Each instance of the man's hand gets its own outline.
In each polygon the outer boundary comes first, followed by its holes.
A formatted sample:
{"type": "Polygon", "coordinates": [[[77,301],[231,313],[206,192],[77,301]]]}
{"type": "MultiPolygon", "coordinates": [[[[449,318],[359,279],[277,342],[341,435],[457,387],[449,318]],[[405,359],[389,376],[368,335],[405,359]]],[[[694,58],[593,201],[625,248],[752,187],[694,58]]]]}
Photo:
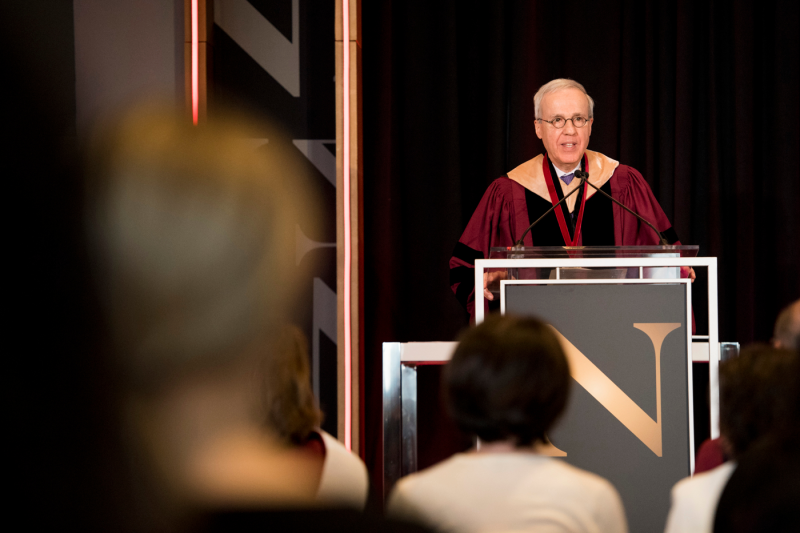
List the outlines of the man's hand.
{"type": "Polygon", "coordinates": [[[680,272],[681,278],[687,278],[691,279],[691,283],[694,283],[696,276],[695,271],[690,267],[680,267],[680,272]]]}
{"type": "Polygon", "coordinates": [[[507,279],[507,271],[504,270],[500,271],[484,272],[483,277],[483,281],[484,297],[489,300],[494,300],[494,296],[490,289],[500,290],[499,289],[500,280],[507,279]]]}

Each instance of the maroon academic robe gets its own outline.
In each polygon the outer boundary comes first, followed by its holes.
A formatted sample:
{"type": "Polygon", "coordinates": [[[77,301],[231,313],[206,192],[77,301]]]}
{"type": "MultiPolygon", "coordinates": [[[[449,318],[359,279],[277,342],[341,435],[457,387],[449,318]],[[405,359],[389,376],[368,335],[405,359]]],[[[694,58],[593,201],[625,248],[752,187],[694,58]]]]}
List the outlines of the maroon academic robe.
{"type": "MultiPolygon", "coordinates": [[[[526,195],[530,200],[532,192],[550,201],[543,170],[544,158],[540,155],[494,181],[487,189],[459,241],[450,260],[450,274],[451,288],[474,322],[474,260],[490,257],[490,248],[513,246],[531,223],[526,195]]],[[[611,196],[654,224],[671,244],[681,244],[675,232],[644,178],[638,171],[595,152],[587,151],[585,165],[592,183],[609,191],[611,196]]],[[[587,216],[594,204],[613,211],[613,237],[609,227],[608,242],[592,242],[591,245],[659,245],[656,233],[632,215],[599,194],[587,195],[584,210],[587,216]]],[[[530,232],[523,241],[526,246],[537,246],[530,232]]],[[[554,221],[555,211],[547,215],[554,221]]],[[[589,231],[584,224],[581,235],[589,231]]],[[[562,239],[559,245],[565,245],[562,239]]]]}

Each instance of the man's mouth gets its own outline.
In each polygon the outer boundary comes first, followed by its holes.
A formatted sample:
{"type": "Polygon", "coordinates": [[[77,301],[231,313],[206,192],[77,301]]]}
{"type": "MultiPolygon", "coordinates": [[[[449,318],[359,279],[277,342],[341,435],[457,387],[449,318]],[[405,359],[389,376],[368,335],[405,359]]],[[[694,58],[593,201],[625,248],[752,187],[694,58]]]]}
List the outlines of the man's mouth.
{"type": "Polygon", "coordinates": [[[565,143],[561,145],[567,148],[572,148],[578,145],[575,143],[565,143]]]}

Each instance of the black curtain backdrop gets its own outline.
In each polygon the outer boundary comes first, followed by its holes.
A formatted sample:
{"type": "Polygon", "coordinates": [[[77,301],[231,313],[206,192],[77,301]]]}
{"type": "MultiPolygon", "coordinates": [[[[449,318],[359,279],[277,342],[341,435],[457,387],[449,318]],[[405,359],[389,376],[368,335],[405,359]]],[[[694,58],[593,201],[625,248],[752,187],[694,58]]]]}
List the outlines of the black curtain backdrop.
{"type": "MultiPolygon", "coordinates": [[[[699,244],[701,255],[719,258],[720,339],[744,343],[769,339],[779,309],[800,296],[798,260],[800,189],[798,165],[798,3],[770,0],[728,3],[711,1],[493,2],[453,0],[438,2],[406,1],[364,2],[362,6],[363,58],[366,381],[366,459],[377,483],[381,475],[381,342],[451,340],[468,320],[449,289],[447,259],[489,182],[543,150],[534,132],[532,96],[542,83],[563,76],[579,80],[596,101],[591,148],[636,168],[645,176],[684,244],[699,244]]],[[[698,315],[698,334],[708,325],[698,315]]],[[[706,291],[704,281],[698,282],[694,292],[706,291]]],[[[428,451],[420,449],[422,464],[428,451]]]]}

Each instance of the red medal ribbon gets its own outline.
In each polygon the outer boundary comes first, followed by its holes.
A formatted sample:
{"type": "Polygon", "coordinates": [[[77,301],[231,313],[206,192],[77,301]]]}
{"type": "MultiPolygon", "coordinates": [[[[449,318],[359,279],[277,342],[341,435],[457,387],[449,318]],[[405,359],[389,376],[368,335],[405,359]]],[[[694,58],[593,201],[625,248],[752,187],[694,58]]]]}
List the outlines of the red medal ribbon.
{"type": "MultiPolygon", "coordinates": [[[[568,229],[561,207],[555,210],[558,222],[562,235],[567,246],[578,246],[580,235],[588,186],[584,182],[584,189],[582,194],[577,223],[575,227],[574,238],[570,238],[568,229]]],[[[543,159],[543,171],[550,196],[552,205],[557,204],[560,200],[557,193],[549,167],[547,155],[543,159]]]]}

